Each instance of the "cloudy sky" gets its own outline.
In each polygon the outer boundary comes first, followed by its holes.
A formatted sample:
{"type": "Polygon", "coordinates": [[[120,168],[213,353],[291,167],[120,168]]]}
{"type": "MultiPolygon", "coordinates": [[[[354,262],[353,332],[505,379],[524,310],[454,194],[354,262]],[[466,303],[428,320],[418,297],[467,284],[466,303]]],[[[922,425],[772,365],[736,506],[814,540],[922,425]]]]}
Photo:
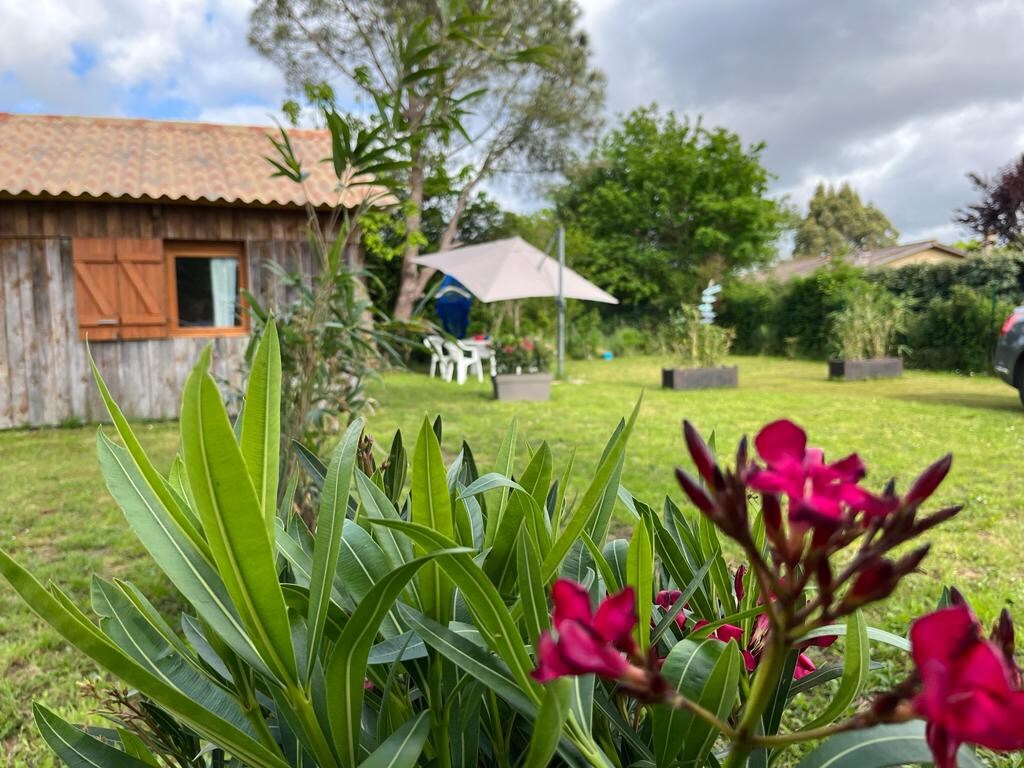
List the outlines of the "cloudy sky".
{"type": "MultiPolygon", "coordinates": [[[[609,83],[609,115],[652,102],[735,129],[747,141],[766,141],[765,163],[776,176],[775,192],[802,206],[818,180],[848,181],[889,215],[906,240],[929,237],[956,239],[951,213],[973,197],[964,175],[971,170],[993,171],[1024,150],[1024,6],[1022,0],[860,0],[854,3],[798,0],[584,0],[584,22],[609,83]]],[[[285,97],[285,83],[275,68],[246,47],[248,0],[0,0],[0,111],[109,115],[266,123],[285,97]]]]}

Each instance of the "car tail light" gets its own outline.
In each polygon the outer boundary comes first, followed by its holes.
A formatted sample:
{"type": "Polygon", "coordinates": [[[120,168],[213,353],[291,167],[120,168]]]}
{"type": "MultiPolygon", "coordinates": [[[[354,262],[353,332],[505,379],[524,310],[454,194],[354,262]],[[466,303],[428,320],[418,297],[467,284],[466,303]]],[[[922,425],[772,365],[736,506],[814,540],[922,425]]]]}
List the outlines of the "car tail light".
{"type": "Polygon", "coordinates": [[[1024,313],[1016,309],[1011,315],[1007,317],[1002,326],[1001,331],[1001,336],[1005,336],[1020,320],[1024,319],[1024,313]]]}

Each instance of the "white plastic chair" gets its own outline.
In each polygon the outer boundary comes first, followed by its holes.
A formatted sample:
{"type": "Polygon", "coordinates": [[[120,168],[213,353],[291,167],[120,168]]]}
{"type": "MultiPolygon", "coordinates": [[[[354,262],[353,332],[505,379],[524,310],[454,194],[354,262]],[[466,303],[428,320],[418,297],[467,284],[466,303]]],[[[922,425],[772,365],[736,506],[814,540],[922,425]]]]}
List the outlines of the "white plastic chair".
{"type": "Polygon", "coordinates": [[[451,381],[451,361],[445,350],[445,344],[442,337],[434,335],[430,335],[424,338],[424,345],[431,354],[430,373],[430,377],[432,378],[439,373],[441,378],[446,381],[451,381]]]}
{"type": "MultiPolygon", "coordinates": [[[[447,353],[450,364],[454,369],[456,380],[460,385],[465,383],[468,373],[475,368],[478,381],[483,382],[483,364],[478,350],[467,347],[457,342],[445,341],[444,348],[447,353]]],[[[447,381],[451,379],[452,371],[450,367],[447,381]]]]}

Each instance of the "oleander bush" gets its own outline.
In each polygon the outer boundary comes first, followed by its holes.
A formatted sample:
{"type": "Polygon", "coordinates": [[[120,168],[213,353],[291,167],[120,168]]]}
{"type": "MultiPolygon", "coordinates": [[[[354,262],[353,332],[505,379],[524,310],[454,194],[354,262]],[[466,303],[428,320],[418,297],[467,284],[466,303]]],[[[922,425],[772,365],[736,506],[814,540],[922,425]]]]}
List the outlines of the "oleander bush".
{"type": "Polygon", "coordinates": [[[444,456],[442,420],[425,420],[411,444],[396,434],[385,460],[378,465],[356,418],[328,457],[301,450],[302,464],[321,494],[313,529],[293,512],[294,485],[279,486],[280,350],[272,321],[255,352],[242,415],[231,424],[204,352],[184,387],[179,454],[166,472],[153,465],[96,371],[113,427],[97,431],[99,467],[127,522],[183,601],[181,614],[166,617],[130,582],[93,577],[92,618],[57,586],[45,586],[2,551],[0,573],[45,621],[120,682],[92,689],[110,726],[84,729],[66,722],[40,702],[34,711],[43,738],[68,765],[122,768],[497,766],[768,766],[799,761],[802,768],[863,768],[934,761],[942,768],[981,765],[969,744],[1005,751],[1024,749],[1024,695],[1013,653],[1013,626],[1005,611],[988,638],[958,592],[944,592],[938,610],[913,623],[908,639],[868,627],[862,609],[889,596],[928,554],[919,537],[959,512],[958,506],[927,513],[924,508],[951,465],[947,455],[907,487],[869,488],[856,453],[829,464],[797,425],[784,420],[769,424],[722,462],[688,422],[683,432],[695,472],[676,470],[677,489],[654,506],[632,496],[619,480],[641,403],[613,431],[597,466],[584,468],[585,489],[569,492],[574,460],[558,468],[547,442],[526,443],[513,422],[497,449],[495,466],[480,468],[466,443],[444,456]],[[908,654],[913,672],[889,691],[868,691],[872,657],[883,646],[908,654]],[[608,539],[614,514],[626,515],[634,528],[630,539],[608,539]],[[832,682],[829,692],[793,708],[794,698],[832,682]],[[742,557],[734,568],[725,551],[742,557]]]}

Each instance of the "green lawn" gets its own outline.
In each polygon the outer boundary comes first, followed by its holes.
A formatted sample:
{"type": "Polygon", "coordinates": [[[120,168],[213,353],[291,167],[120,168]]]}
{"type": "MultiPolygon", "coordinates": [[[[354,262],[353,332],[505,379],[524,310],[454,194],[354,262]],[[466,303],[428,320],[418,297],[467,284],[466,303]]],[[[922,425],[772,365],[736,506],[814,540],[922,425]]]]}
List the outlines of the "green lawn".
{"type": "MultiPolygon", "coordinates": [[[[960,585],[986,620],[1023,591],[1021,503],[1024,499],[1024,415],[1014,391],[994,379],[911,372],[896,382],[828,383],[823,363],[739,357],[741,388],[732,391],[664,392],[659,389],[661,360],[647,357],[570,364],[568,382],[555,385],[550,403],[498,403],[489,399],[489,386],[473,383],[460,387],[410,373],[389,374],[375,392],[381,404],[369,419],[369,430],[386,446],[395,427],[412,434],[425,414],[443,414],[445,449],[454,453],[464,437],[470,442],[482,471],[488,470],[509,420],[518,417],[521,434],[535,444],[547,439],[560,465],[575,445],[579,447],[571,492],[581,490],[611,430],[644,390],[642,411],[630,446],[623,482],[635,495],[658,505],[666,492],[679,499],[670,470],[684,459],[679,424],[685,416],[706,432],[716,430],[720,446],[733,447],[740,436],[777,417],[790,417],[807,427],[812,441],[832,456],[858,449],[870,467],[869,480],[880,486],[892,475],[904,486],[930,461],[951,449],[957,458],[937,502],[967,504],[962,515],[934,536],[935,551],[925,564],[925,574],[903,585],[887,610],[872,616],[874,623],[901,633],[910,617],[932,605],[942,582],[960,585]]],[[[64,585],[82,603],[88,600],[88,574],[93,571],[132,579],[149,594],[170,603],[173,599],[118,516],[99,478],[94,459],[94,428],[0,433],[0,542],[41,577],[64,585]]],[[[76,683],[96,671],[30,615],[5,586],[0,588],[0,743],[9,765],[50,765],[27,719],[31,699],[41,699],[64,715],[81,719],[90,706],[78,698],[76,683]]],[[[141,437],[159,459],[169,461],[175,446],[174,424],[140,426],[141,437]]]]}

